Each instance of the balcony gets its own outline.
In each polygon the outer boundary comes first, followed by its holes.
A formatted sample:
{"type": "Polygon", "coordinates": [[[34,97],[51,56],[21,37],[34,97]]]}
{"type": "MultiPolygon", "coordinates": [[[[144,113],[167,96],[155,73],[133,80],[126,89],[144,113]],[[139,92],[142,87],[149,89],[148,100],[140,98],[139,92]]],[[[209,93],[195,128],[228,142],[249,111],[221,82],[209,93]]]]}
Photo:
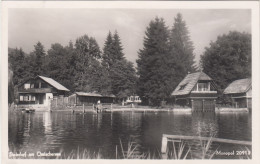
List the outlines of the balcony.
{"type": "Polygon", "coordinates": [[[52,93],[53,92],[52,88],[28,88],[30,89],[19,88],[18,92],[21,93],[52,93]]]}
{"type": "Polygon", "coordinates": [[[209,91],[205,90],[207,91],[191,91],[191,93],[206,93],[204,94],[211,93],[215,93],[216,95],[217,91],[209,91]]]}

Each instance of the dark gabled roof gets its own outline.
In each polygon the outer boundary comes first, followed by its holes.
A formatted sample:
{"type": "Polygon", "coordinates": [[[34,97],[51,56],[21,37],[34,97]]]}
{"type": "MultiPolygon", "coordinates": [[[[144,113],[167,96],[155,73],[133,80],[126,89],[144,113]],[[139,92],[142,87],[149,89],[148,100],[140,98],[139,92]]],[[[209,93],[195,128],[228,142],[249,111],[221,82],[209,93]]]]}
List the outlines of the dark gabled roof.
{"type": "MultiPolygon", "coordinates": [[[[58,90],[63,91],[71,91],[56,81],[51,78],[46,77],[38,75],[39,76],[37,76],[34,78],[33,79],[39,78],[41,79],[50,85],[58,90]]],[[[18,85],[19,87],[25,83],[32,79],[33,78],[30,78],[23,82],[18,85]]]]}
{"type": "Polygon", "coordinates": [[[80,96],[84,96],[97,97],[110,97],[115,98],[115,95],[112,94],[108,95],[102,95],[97,93],[87,92],[76,92],[74,93],[80,96]]]}
{"type": "Polygon", "coordinates": [[[192,73],[187,75],[179,84],[172,93],[171,95],[175,96],[178,95],[184,95],[189,94],[197,82],[200,80],[212,81],[212,79],[207,75],[203,72],[195,72],[197,73],[192,73]]]}
{"type": "Polygon", "coordinates": [[[251,82],[251,78],[247,78],[245,79],[241,79],[233,81],[231,84],[230,83],[226,89],[225,89],[223,93],[226,94],[240,93],[244,93],[248,91],[252,86],[251,82]]]}
{"type": "Polygon", "coordinates": [[[69,89],[68,89],[56,81],[51,78],[46,77],[42,76],[37,75],[39,76],[36,77],[42,78],[41,79],[49,84],[58,90],[65,91],[69,91],[69,89]]]}

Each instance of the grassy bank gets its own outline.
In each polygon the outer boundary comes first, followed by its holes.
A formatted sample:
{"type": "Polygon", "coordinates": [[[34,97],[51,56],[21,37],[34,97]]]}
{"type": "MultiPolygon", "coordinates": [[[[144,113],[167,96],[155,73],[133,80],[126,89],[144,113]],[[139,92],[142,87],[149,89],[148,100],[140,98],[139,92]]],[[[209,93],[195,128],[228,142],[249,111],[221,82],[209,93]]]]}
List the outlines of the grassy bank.
{"type": "MultiPolygon", "coordinates": [[[[107,157],[102,155],[101,151],[92,151],[86,148],[82,149],[78,147],[76,150],[72,150],[70,153],[66,153],[62,150],[59,151],[60,156],[54,157],[28,157],[25,159],[178,159],[212,159],[216,158],[217,154],[219,147],[215,149],[212,149],[213,145],[212,140],[210,139],[204,142],[202,141],[198,141],[198,145],[195,148],[183,141],[179,142],[169,142],[168,145],[167,150],[165,154],[163,154],[159,151],[156,153],[148,151],[144,153],[137,152],[137,147],[131,142],[128,143],[127,147],[124,147],[120,139],[120,144],[116,146],[114,152],[115,155],[111,157],[107,157]]],[[[245,154],[237,159],[252,159],[251,154],[245,154]]],[[[245,146],[241,146],[239,151],[247,151],[251,152],[249,148],[245,146]]],[[[17,151],[12,147],[8,152],[24,152],[21,150],[17,151]]],[[[17,156],[10,159],[18,159],[17,156]]],[[[233,159],[232,157],[228,159],[233,159]]],[[[21,159],[25,158],[18,158],[21,159]]]]}

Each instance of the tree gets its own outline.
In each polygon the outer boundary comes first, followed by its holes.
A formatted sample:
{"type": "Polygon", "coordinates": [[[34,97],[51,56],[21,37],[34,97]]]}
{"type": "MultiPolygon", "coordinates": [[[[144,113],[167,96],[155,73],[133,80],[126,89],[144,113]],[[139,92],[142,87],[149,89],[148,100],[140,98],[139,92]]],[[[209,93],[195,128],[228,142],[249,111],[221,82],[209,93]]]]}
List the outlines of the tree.
{"type": "Polygon", "coordinates": [[[135,94],[136,77],[136,73],[134,68],[133,63],[130,62],[124,59],[122,60],[118,60],[116,61],[111,69],[110,76],[112,83],[112,87],[111,85],[112,91],[112,93],[116,95],[119,100],[121,100],[131,95],[135,94]]]}
{"type": "Polygon", "coordinates": [[[76,72],[75,77],[75,89],[81,91],[85,91],[92,92],[90,91],[94,91],[95,87],[92,85],[97,83],[92,79],[96,79],[97,73],[93,74],[93,68],[99,65],[99,61],[97,60],[101,58],[101,52],[99,47],[95,39],[86,35],[83,36],[78,38],[77,39],[75,45],[75,53],[77,54],[75,57],[75,68],[76,72]]]}
{"type": "Polygon", "coordinates": [[[145,46],[139,52],[137,63],[137,67],[139,78],[137,85],[137,90],[138,94],[142,99],[143,102],[147,102],[151,105],[159,105],[160,101],[161,101],[169,97],[169,90],[167,93],[167,83],[165,79],[165,73],[170,70],[165,67],[167,64],[167,60],[169,52],[169,47],[168,43],[169,39],[169,33],[167,28],[163,19],[155,18],[155,20],[152,20],[146,30],[145,35],[143,46],[145,46]]]}
{"type": "Polygon", "coordinates": [[[20,47],[20,49],[16,48],[15,49],[9,48],[8,49],[8,102],[11,103],[17,98],[17,86],[21,83],[28,79],[31,75],[29,70],[30,66],[28,61],[29,57],[20,47]]]}
{"type": "Polygon", "coordinates": [[[112,67],[113,61],[112,62],[113,55],[113,44],[112,35],[110,31],[109,32],[106,39],[103,50],[102,61],[102,66],[109,72],[111,65],[112,67]]]}
{"type": "Polygon", "coordinates": [[[14,86],[18,85],[20,83],[25,80],[26,69],[27,65],[26,64],[25,55],[24,51],[20,48],[21,49],[13,49],[9,48],[8,51],[9,56],[8,54],[9,66],[10,70],[14,73],[13,74],[12,82],[14,86]]]}
{"type": "Polygon", "coordinates": [[[13,76],[13,72],[9,64],[8,67],[8,103],[9,105],[13,103],[15,98],[14,97],[14,91],[13,76]]]}
{"type": "Polygon", "coordinates": [[[211,42],[209,47],[206,47],[204,53],[201,57],[200,62],[202,68],[204,72],[214,79],[220,90],[222,90],[227,87],[228,84],[235,80],[244,78],[251,77],[251,34],[238,32],[236,31],[232,31],[226,34],[219,36],[215,42],[211,42]]]}
{"type": "Polygon", "coordinates": [[[112,62],[120,61],[124,59],[125,59],[122,46],[121,40],[119,36],[117,31],[114,32],[116,33],[114,33],[112,42],[113,52],[112,62]]]}
{"type": "Polygon", "coordinates": [[[102,70],[104,71],[102,74],[102,79],[101,89],[103,93],[108,94],[112,94],[116,95],[119,100],[121,100],[134,93],[133,89],[135,85],[136,77],[136,73],[132,63],[127,61],[124,56],[123,49],[123,47],[119,36],[117,32],[115,32],[113,36],[112,36],[111,32],[109,32],[106,39],[104,46],[102,58],[102,70]]]}
{"type": "Polygon", "coordinates": [[[193,43],[190,39],[189,32],[185,22],[182,18],[182,14],[178,13],[174,20],[174,24],[171,30],[170,39],[169,45],[170,43],[170,54],[169,61],[174,69],[173,76],[170,76],[175,78],[171,80],[172,86],[175,88],[184,77],[190,72],[190,73],[196,71],[196,70],[193,51],[194,50],[193,43]]]}
{"type": "Polygon", "coordinates": [[[73,87],[74,77],[71,73],[71,70],[75,69],[73,64],[69,65],[68,65],[70,61],[70,58],[73,52],[73,46],[71,45],[64,47],[60,44],[58,43],[54,43],[56,44],[52,44],[50,49],[46,52],[48,52],[48,55],[46,57],[46,67],[47,71],[46,72],[46,76],[47,76],[54,79],[62,84],[69,89],[73,91],[73,87]]]}
{"type": "Polygon", "coordinates": [[[44,46],[40,43],[42,42],[37,42],[35,46],[34,44],[34,49],[33,53],[35,56],[35,61],[34,76],[41,75],[45,73],[45,68],[44,66],[45,62],[45,58],[46,54],[44,48],[44,46]]]}

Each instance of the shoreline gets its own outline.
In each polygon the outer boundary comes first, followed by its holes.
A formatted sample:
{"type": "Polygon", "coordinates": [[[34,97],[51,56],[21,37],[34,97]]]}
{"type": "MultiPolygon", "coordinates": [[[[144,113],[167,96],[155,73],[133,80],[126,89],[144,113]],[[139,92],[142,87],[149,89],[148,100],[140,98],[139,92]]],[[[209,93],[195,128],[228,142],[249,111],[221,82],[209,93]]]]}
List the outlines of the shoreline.
{"type": "MultiPolygon", "coordinates": [[[[145,106],[143,107],[137,107],[131,108],[133,107],[116,106],[114,109],[106,108],[101,112],[99,113],[105,112],[103,113],[114,112],[157,112],[168,112],[179,113],[190,114],[192,113],[192,109],[190,108],[176,108],[172,109],[168,108],[164,108],[158,109],[145,106]]],[[[54,111],[60,112],[64,112],[62,111],[69,112],[92,112],[96,113],[97,112],[92,109],[92,106],[86,106],[83,110],[83,107],[82,106],[79,106],[75,107],[65,107],[62,109],[61,110],[62,107],[59,107],[55,109],[49,110],[46,108],[41,108],[35,109],[35,112],[56,112],[54,111]]],[[[216,114],[223,113],[250,113],[249,109],[247,108],[226,108],[224,107],[220,108],[216,107],[215,112],[216,114]]],[[[15,111],[19,111],[22,109],[18,107],[19,108],[13,109],[11,110],[15,111]]]]}

